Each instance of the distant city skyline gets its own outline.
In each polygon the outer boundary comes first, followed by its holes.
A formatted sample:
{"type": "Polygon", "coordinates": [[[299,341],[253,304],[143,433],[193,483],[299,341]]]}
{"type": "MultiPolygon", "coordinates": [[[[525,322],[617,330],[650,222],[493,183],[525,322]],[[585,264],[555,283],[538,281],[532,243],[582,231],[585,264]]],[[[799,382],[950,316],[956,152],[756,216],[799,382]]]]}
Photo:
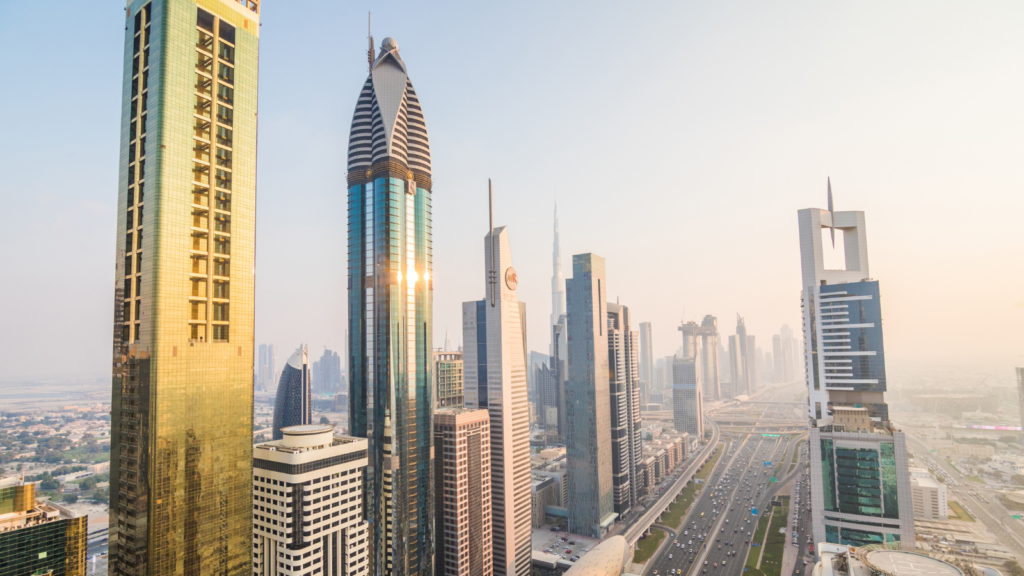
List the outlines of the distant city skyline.
{"type": "MultiPolygon", "coordinates": [[[[615,295],[630,303],[636,323],[652,321],[655,359],[672,353],[679,321],[710,313],[726,325],[741,311],[762,347],[781,325],[799,326],[790,275],[798,269],[793,211],[820,204],[827,176],[833,177],[837,211],[853,205],[873,213],[871,236],[891,249],[873,258],[873,267],[886,281],[883,308],[894,371],[954,365],[1011,376],[1024,351],[1024,299],[1014,287],[1024,283],[1024,272],[1006,264],[1024,257],[1013,217],[1024,209],[1024,176],[1016,168],[1024,119],[1016,95],[1024,91],[1021,3],[931,4],[925,14],[915,5],[743,5],[742,9],[684,4],[628,11],[595,7],[582,18],[577,6],[486,6],[347,3],[321,6],[319,19],[268,1],[262,13],[255,341],[343,350],[345,324],[345,206],[344,165],[321,171],[343,157],[359,82],[365,77],[366,11],[372,8],[375,35],[394,37],[411,50],[437,148],[434,154],[436,278],[434,343],[459,330],[462,300],[482,297],[473,271],[482,260],[461,224],[484,216],[487,204],[476,192],[489,175],[515,196],[497,203],[506,224],[516,231],[520,299],[528,303],[530,348],[544,352],[549,340],[552,214],[557,199],[562,257],[593,250],[607,257],[615,295]],[[701,249],[680,257],[662,242],[668,231],[680,228],[703,240],[701,249]],[[674,166],[669,180],[636,170],[645,160],[635,142],[656,142],[654,161],[674,166]],[[916,335],[948,330],[951,322],[985,337],[925,344],[916,335]],[[558,175],[568,162],[582,167],[571,186],[560,185],[558,175]],[[594,222],[614,222],[626,235],[595,235],[594,222]],[[576,56],[570,72],[553,65],[570,48],[576,56]],[[937,305],[959,303],[952,318],[934,314],[937,305]],[[683,269],[708,271],[701,282],[687,282],[683,269]],[[459,79],[467,68],[481,79],[470,86],[459,79]],[[648,77],[642,87],[614,79],[648,77]],[[661,101],[671,93],[679,100],[670,107],[661,101]],[[294,298],[294,285],[304,286],[304,298],[294,298]],[[541,97],[537,85],[559,98],[541,97]],[[538,137],[557,130],[558,140],[538,137]]],[[[0,143],[0,161],[11,202],[0,217],[0,243],[12,247],[30,236],[45,260],[21,250],[4,251],[0,265],[38,280],[29,292],[6,292],[0,338],[2,379],[105,376],[112,290],[108,268],[115,222],[122,38],[99,30],[123,30],[124,11],[73,3],[50,28],[73,52],[53,44],[2,63],[8,76],[26,78],[38,89],[0,94],[9,132],[22,137],[0,143]],[[38,63],[58,56],[73,76],[43,74],[38,63]],[[46,172],[44,161],[25,152],[35,148],[61,158],[62,170],[46,172]],[[72,102],[63,96],[69,79],[83,88],[72,102]],[[45,230],[32,213],[47,213],[45,230]]],[[[46,19],[46,4],[8,2],[2,10],[0,48],[7,54],[33,43],[26,23],[46,19]]]]}

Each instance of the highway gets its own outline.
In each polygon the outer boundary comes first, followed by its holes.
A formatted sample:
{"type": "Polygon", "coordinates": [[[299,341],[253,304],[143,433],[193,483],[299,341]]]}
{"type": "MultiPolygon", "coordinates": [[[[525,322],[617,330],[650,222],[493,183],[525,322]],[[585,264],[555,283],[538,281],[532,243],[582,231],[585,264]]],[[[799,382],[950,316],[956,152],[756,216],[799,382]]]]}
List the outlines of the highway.
{"type": "MultiPolygon", "coordinates": [[[[669,538],[645,569],[646,575],[671,576],[673,569],[682,574],[741,574],[757,519],[751,512],[756,507],[759,514],[764,511],[775,490],[784,482],[771,484],[764,461],[779,463],[785,456],[791,443],[783,443],[781,438],[764,438],[754,435],[732,443],[729,450],[694,504],[679,534],[669,538]]],[[[802,467],[797,467],[792,477],[802,472],[802,467]]],[[[788,459],[781,469],[788,470],[788,459]]]]}
{"type": "Polygon", "coordinates": [[[630,545],[635,545],[636,541],[651,527],[674,500],[703,463],[711,456],[720,438],[719,426],[708,419],[707,424],[712,428],[712,437],[710,442],[702,449],[697,458],[693,459],[679,476],[675,483],[665,490],[664,494],[652,505],[622,534],[630,545]]]}

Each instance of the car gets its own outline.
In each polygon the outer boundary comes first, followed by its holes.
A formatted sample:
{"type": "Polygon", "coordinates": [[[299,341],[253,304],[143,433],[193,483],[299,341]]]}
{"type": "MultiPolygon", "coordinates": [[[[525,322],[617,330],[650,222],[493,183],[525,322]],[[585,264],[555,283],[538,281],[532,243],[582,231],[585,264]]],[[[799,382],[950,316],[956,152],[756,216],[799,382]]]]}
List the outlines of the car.
{"type": "Polygon", "coordinates": [[[673,555],[671,554],[669,554],[669,558],[670,560],[673,559],[673,555]]]}

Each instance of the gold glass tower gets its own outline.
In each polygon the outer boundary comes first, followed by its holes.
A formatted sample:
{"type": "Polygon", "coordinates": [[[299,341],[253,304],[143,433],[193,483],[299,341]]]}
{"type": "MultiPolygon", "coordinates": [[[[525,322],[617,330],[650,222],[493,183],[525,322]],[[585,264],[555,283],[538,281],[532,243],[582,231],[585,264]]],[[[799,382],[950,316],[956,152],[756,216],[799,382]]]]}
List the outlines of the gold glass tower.
{"type": "Polygon", "coordinates": [[[128,3],[125,24],[113,348],[109,573],[135,576],[165,574],[248,574],[252,559],[251,502],[256,139],[259,6],[256,0],[135,0],[128,3]]]}

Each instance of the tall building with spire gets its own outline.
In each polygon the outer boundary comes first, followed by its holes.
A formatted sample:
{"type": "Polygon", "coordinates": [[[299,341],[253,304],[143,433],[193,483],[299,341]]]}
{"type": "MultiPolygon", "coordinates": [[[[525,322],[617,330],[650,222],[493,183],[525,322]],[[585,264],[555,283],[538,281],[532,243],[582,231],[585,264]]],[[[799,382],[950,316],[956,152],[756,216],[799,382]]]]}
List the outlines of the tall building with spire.
{"type": "Polygon", "coordinates": [[[394,38],[385,38],[376,57],[369,47],[370,72],[363,85],[354,112],[348,148],[348,297],[350,434],[369,439],[365,510],[371,523],[374,575],[432,574],[434,545],[432,419],[433,404],[432,311],[432,188],[430,146],[423,111],[394,38]]]}
{"type": "Polygon", "coordinates": [[[870,278],[864,212],[834,212],[829,191],[829,210],[805,209],[798,212],[802,275],[802,307],[807,373],[812,533],[815,541],[857,546],[880,544],[915,549],[914,515],[905,435],[890,422],[884,395],[887,389],[879,282],[870,278]],[[833,235],[837,228],[844,234],[845,267],[837,271],[824,268],[822,231],[827,228],[833,235]]]}
{"type": "Polygon", "coordinates": [[[517,295],[518,276],[513,266],[508,229],[504,226],[496,228],[492,227],[484,239],[486,274],[486,296],[483,300],[463,302],[464,390],[466,409],[487,409],[490,416],[491,481],[493,572],[494,576],[528,576],[532,567],[529,412],[522,311],[517,295]]]}
{"type": "MultiPolygon", "coordinates": [[[[565,300],[564,283],[562,271],[558,221],[557,214],[557,203],[554,210],[553,245],[553,271],[551,283],[551,293],[552,299],[551,312],[549,326],[553,326],[559,324],[565,313],[565,300]]],[[[549,347],[549,356],[557,358],[556,351],[556,344],[553,340],[549,347]]],[[[553,334],[552,339],[558,336],[553,334]]]]}
{"type": "Polygon", "coordinates": [[[112,575],[249,574],[253,554],[251,484],[252,439],[257,93],[260,13],[258,0],[134,0],[127,2],[124,25],[115,258],[109,533],[109,567],[112,575]]]}

